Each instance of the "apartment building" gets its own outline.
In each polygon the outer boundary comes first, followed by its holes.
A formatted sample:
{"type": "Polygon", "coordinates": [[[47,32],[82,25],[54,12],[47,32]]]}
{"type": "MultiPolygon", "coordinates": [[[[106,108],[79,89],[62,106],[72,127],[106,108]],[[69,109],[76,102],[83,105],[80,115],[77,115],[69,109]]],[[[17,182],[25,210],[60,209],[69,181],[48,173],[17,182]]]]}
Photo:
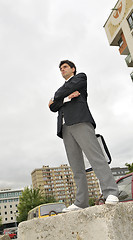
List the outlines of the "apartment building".
{"type": "MultiPolygon", "coordinates": [[[[113,8],[111,13],[104,26],[105,30],[110,46],[117,46],[119,47],[119,51],[121,55],[126,55],[126,56],[125,60],[128,67],[133,67],[133,0],[118,0],[114,8],[113,8]]],[[[131,72],[131,77],[133,81],[133,72],[131,72]]]]}
{"type": "Polygon", "coordinates": [[[17,190],[5,189],[1,189],[0,192],[0,217],[2,217],[2,225],[3,223],[6,227],[11,226],[15,226],[16,222],[16,214],[18,210],[17,211],[17,206],[19,202],[19,197],[22,193],[22,190],[17,190]]]}
{"type": "MultiPolygon", "coordinates": [[[[66,164],[64,165],[59,166],[61,167],[55,167],[43,166],[43,167],[39,169],[35,169],[31,174],[32,178],[32,182],[33,188],[38,188],[43,192],[48,195],[48,194],[53,195],[56,199],[57,201],[64,202],[67,206],[73,203],[75,199],[76,190],[76,186],[74,180],[72,171],[70,167],[66,164]]],[[[93,171],[92,172],[88,172],[86,173],[87,177],[89,194],[89,197],[96,198],[98,198],[100,194],[100,190],[99,186],[98,181],[93,171]]]]}

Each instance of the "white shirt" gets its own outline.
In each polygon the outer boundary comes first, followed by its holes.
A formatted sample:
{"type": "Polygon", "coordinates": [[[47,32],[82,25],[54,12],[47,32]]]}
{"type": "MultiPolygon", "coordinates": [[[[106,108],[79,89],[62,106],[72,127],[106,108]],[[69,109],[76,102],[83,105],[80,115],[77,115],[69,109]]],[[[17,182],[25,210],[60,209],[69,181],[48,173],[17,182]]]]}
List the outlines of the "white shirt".
{"type": "MultiPolygon", "coordinates": [[[[71,100],[68,96],[64,98],[63,103],[65,103],[71,101],[71,100]]],[[[69,78],[70,79],[64,80],[66,81],[70,80],[74,75],[69,78]]],[[[64,116],[63,118],[63,125],[65,123],[64,116]]],[[[50,98],[53,99],[55,98],[50,98]]]]}
{"type": "MultiPolygon", "coordinates": [[[[63,103],[65,103],[71,101],[71,99],[67,96],[66,98],[65,96],[63,103]]],[[[65,80],[66,82],[73,77],[74,75],[69,78],[69,79],[65,80]]]]}
{"type": "MultiPolygon", "coordinates": [[[[67,96],[66,98],[65,96],[63,103],[65,103],[71,101],[71,99],[67,96]]],[[[65,80],[67,81],[73,77],[75,75],[71,76],[69,79],[65,80]]],[[[65,123],[64,116],[63,118],[63,125],[65,123]]]]}

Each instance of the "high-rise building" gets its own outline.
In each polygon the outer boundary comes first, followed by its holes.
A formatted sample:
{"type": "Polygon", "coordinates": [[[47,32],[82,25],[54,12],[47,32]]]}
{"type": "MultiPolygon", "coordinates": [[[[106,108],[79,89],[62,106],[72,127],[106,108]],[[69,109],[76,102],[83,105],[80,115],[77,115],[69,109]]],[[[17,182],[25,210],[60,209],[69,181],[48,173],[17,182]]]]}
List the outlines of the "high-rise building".
{"type": "Polygon", "coordinates": [[[16,213],[18,212],[17,208],[19,201],[19,196],[22,195],[22,190],[19,190],[4,189],[0,190],[0,216],[2,219],[2,224],[6,226],[6,227],[11,226],[15,226],[16,220],[16,213]]]}
{"type": "MultiPolygon", "coordinates": [[[[31,174],[32,178],[32,182],[33,188],[39,188],[43,193],[53,195],[56,199],[57,201],[64,202],[67,206],[73,203],[75,199],[76,189],[76,187],[71,168],[66,164],[64,165],[59,166],[61,167],[55,167],[43,166],[43,167],[39,169],[35,169],[31,174]]],[[[93,171],[86,173],[87,177],[89,194],[89,197],[94,198],[98,198],[100,194],[100,190],[99,186],[98,181],[93,171]]]]}
{"type": "MultiPolygon", "coordinates": [[[[133,67],[133,0],[118,0],[114,8],[113,8],[111,13],[104,26],[105,28],[106,33],[110,46],[117,46],[119,47],[119,51],[121,55],[126,55],[125,61],[126,61],[128,67],[133,67]]],[[[132,71],[131,75],[132,81],[133,79],[133,73],[132,71]]]]}

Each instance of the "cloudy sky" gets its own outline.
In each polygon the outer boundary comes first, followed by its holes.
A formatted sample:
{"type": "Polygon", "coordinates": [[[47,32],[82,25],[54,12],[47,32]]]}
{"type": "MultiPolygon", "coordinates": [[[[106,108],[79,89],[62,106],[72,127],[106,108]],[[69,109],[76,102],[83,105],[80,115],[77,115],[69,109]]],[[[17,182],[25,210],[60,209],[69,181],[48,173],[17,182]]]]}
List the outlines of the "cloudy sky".
{"type": "Polygon", "coordinates": [[[13,188],[19,188],[31,185],[31,172],[36,168],[40,168],[44,165],[56,166],[67,163],[67,160],[62,140],[56,136],[56,120],[57,114],[49,111],[48,104],[49,100],[64,81],[60,74],[58,66],[59,62],[63,59],[67,59],[71,60],[76,64],[78,72],[85,72],[88,77],[88,102],[97,125],[96,132],[103,135],[111,152],[113,160],[111,167],[124,167],[126,162],[130,163],[133,162],[133,105],[133,84],[130,77],[130,73],[132,69],[127,67],[123,56],[120,55],[117,47],[110,47],[103,26],[117,1],[113,0],[90,1],[86,0],[9,0],[0,0],[0,158],[1,162],[0,173],[0,188],[10,187],[13,188]]]}

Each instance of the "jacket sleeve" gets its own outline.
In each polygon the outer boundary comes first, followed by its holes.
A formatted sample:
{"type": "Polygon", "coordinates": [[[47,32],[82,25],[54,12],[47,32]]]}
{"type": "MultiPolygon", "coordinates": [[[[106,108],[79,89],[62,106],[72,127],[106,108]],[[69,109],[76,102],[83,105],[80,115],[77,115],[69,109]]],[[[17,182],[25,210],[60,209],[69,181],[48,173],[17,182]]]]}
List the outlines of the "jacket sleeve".
{"type": "Polygon", "coordinates": [[[63,101],[61,100],[54,100],[54,101],[50,106],[50,110],[53,112],[57,112],[63,105],[63,101]]]}
{"type": "Polygon", "coordinates": [[[80,91],[81,88],[87,87],[87,78],[86,74],[82,73],[80,73],[76,75],[69,80],[61,87],[55,92],[54,99],[57,100],[62,99],[62,100],[66,97],[68,96],[75,91],[80,91]]]}

